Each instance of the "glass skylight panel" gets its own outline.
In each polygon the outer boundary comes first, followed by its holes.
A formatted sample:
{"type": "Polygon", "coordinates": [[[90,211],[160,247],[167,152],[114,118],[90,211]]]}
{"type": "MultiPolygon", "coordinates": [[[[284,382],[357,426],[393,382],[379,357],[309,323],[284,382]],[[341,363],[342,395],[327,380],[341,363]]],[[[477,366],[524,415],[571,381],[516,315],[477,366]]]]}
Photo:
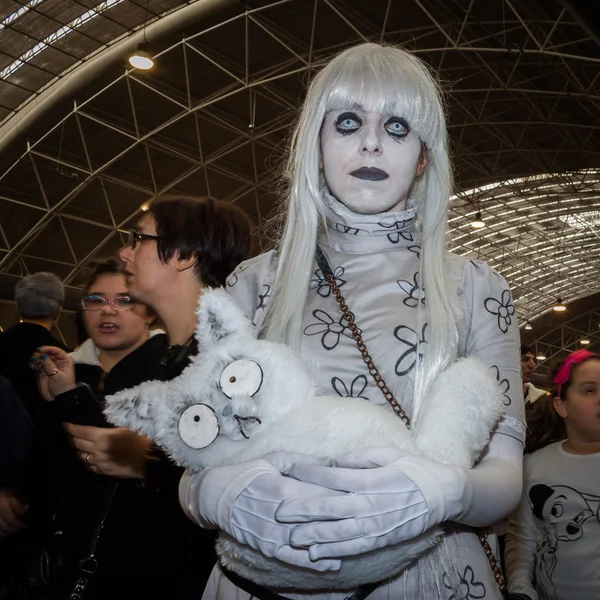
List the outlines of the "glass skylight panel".
{"type": "MultiPolygon", "coordinates": [[[[60,39],[111,8],[125,0],[106,0],[99,4],[94,8],[87,11],[72,21],[48,36],[29,50],[0,72],[0,80],[4,80],[11,75],[44,50],[60,39]]],[[[33,1],[27,5],[28,10],[32,8],[33,1]]]]}
{"type": "Polygon", "coordinates": [[[22,16],[46,0],[30,0],[30,1],[21,6],[18,10],[8,16],[0,22],[0,32],[8,26],[12,24],[22,16]]]}

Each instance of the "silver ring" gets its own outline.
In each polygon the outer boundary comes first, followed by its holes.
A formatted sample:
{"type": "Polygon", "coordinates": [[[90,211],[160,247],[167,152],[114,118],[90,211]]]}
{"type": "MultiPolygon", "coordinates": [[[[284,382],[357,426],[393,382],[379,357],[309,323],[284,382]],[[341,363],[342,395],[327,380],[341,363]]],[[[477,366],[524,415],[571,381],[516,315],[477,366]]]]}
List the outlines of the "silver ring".
{"type": "Polygon", "coordinates": [[[87,465],[89,465],[91,464],[89,459],[90,459],[91,454],[89,451],[87,454],[86,452],[85,458],[84,460],[87,465]]]}

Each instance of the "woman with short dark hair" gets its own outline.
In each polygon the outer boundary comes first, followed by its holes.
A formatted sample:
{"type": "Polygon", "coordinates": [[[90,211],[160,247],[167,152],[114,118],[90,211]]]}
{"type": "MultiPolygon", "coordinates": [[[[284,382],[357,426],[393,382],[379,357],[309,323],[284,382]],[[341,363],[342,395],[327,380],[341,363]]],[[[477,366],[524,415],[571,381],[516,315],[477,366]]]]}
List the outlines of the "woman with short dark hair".
{"type": "MultiPolygon", "coordinates": [[[[118,363],[104,380],[104,394],[109,395],[147,380],[169,381],[180,374],[199,349],[193,337],[196,325],[195,310],[202,288],[222,286],[228,274],[249,255],[251,240],[251,221],[241,210],[230,204],[213,200],[180,197],[154,200],[129,235],[129,244],[118,253],[124,264],[128,295],[153,309],[166,328],[168,334],[155,336],[118,363]]],[[[123,559],[118,576],[101,577],[98,598],[119,597],[152,599],[200,597],[215,560],[214,533],[197,528],[185,517],[178,504],[177,488],[183,470],[173,464],[156,446],[145,446],[141,471],[129,475],[143,486],[137,493],[142,502],[129,503],[130,511],[119,513],[118,526],[122,530],[121,547],[114,550],[123,559]]],[[[43,347],[44,359],[38,358],[42,383],[47,388],[47,399],[55,398],[59,408],[77,396],[80,401],[84,390],[75,386],[69,374],[71,363],[65,353],[43,347]]],[[[111,443],[111,430],[94,427],[70,427],[79,458],[92,470],[97,469],[96,460],[111,443]]],[[[111,570],[118,568],[111,559],[111,570]]]]}

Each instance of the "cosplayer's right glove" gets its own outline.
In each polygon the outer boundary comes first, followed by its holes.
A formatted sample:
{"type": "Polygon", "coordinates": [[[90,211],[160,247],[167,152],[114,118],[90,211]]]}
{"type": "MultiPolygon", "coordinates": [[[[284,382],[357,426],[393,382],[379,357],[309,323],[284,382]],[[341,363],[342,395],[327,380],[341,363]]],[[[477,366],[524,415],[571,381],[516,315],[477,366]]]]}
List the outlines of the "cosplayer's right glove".
{"type": "MultiPolygon", "coordinates": [[[[298,498],[284,501],[275,514],[279,521],[297,525],[291,536],[291,543],[296,548],[308,548],[310,557],[314,560],[341,558],[360,554],[415,538],[434,525],[457,518],[470,503],[471,490],[464,469],[441,464],[416,456],[408,456],[383,466],[365,468],[355,462],[356,454],[350,456],[351,467],[316,466],[297,464],[290,469],[290,475],[296,479],[328,488],[333,492],[331,497],[298,498]],[[339,491],[346,492],[339,498],[339,491]]],[[[365,459],[359,459],[359,463],[377,464],[370,455],[374,452],[380,454],[379,448],[361,452],[365,459]]],[[[345,464],[343,460],[337,464],[345,464]]]]}
{"type": "Polygon", "coordinates": [[[275,521],[275,511],[284,499],[331,496],[332,491],[313,484],[306,483],[281,475],[295,463],[324,464],[325,461],[302,455],[278,452],[246,463],[217,467],[192,474],[186,473],[180,482],[180,503],[189,518],[205,528],[220,528],[240,542],[257,550],[266,556],[276,558],[289,564],[317,571],[339,570],[342,563],[338,560],[311,560],[307,549],[292,548],[289,541],[292,526],[275,521]]]}

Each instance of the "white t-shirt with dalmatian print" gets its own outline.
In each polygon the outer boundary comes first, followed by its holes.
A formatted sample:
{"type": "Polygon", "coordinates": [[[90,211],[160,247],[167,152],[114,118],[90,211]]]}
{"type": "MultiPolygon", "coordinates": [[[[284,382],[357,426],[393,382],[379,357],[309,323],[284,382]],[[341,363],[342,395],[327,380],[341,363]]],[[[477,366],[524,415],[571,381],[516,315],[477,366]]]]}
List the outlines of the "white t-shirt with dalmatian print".
{"type": "Polygon", "coordinates": [[[592,600],[600,597],[600,454],[578,455],[567,453],[563,448],[563,442],[558,442],[535,452],[525,458],[524,491],[520,505],[510,519],[506,545],[507,573],[510,593],[524,594],[534,600],[592,600]]]}

